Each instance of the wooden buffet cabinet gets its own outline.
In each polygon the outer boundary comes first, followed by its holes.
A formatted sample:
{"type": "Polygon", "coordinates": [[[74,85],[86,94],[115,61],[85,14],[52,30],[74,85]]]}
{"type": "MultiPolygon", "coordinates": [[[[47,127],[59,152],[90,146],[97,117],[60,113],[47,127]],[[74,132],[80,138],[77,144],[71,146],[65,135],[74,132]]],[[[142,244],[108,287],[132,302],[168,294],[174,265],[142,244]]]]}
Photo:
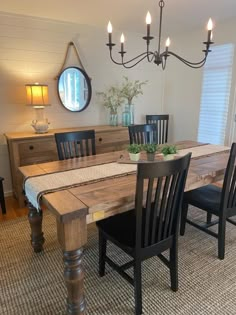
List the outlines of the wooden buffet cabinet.
{"type": "Polygon", "coordinates": [[[84,130],[94,129],[96,138],[96,154],[120,150],[124,149],[127,145],[129,143],[128,128],[119,126],[117,127],[101,125],[99,126],[88,126],[77,128],[68,128],[49,130],[48,133],[42,134],[38,134],[31,132],[17,132],[7,133],[6,136],[8,144],[10,158],[11,172],[12,176],[13,192],[19,203],[20,208],[24,206],[24,197],[22,193],[22,177],[18,169],[19,166],[41,163],[58,160],[56,145],[54,137],[54,134],[58,132],[64,132],[84,130]]]}

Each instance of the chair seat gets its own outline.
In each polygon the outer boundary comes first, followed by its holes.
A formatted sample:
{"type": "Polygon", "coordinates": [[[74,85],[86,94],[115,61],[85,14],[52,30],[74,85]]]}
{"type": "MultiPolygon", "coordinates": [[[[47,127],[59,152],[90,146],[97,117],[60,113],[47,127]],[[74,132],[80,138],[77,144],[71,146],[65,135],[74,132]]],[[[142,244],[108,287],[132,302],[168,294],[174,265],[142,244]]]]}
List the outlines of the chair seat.
{"type": "MultiPolygon", "coordinates": [[[[96,223],[101,232],[106,234],[106,237],[110,239],[114,243],[121,247],[128,252],[131,253],[135,247],[136,228],[136,224],[135,211],[134,209],[130,210],[130,211],[110,217],[106,219],[99,221],[96,223]]],[[[143,232],[141,233],[142,237],[141,243],[144,248],[144,232],[145,228],[146,216],[145,208],[143,208],[142,224],[142,228],[143,232]]],[[[156,220],[156,228],[159,224],[159,218],[157,215],[156,220]]],[[[153,213],[153,207],[151,211],[153,213]]]]}
{"type": "Polygon", "coordinates": [[[101,232],[106,234],[115,244],[118,243],[128,250],[129,251],[134,248],[135,244],[135,229],[136,231],[135,222],[135,215],[134,210],[130,210],[130,211],[110,217],[97,222],[97,226],[101,231],[101,232]]]}
{"type": "Polygon", "coordinates": [[[221,192],[221,188],[218,187],[213,185],[208,185],[184,193],[184,202],[188,203],[192,205],[207,211],[218,216],[220,207],[221,192]]]}

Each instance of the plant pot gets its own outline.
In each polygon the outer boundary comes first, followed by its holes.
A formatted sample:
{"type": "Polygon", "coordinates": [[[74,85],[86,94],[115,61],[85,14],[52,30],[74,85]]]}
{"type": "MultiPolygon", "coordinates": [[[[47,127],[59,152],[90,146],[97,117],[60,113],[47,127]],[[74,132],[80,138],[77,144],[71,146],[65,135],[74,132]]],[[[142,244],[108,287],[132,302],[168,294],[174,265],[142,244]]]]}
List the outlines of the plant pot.
{"type": "Polygon", "coordinates": [[[140,158],[140,153],[135,153],[137,154],[133,153],[129,153],[130,160],[134,161],[138,161],[140,158]]]}
{"type": "Polygon", "coordinates": [[[173,160],[175,156],[175,154],[167,154],[169,155],[164,155],[163,158],[163,160],[167,161],[168,160],[173,160]]]}
{"type": "Polygon", "coordinates": [[[146,155],[147,153],[147,160],[150,161],[154,161],[155,159],[155,152],[153,153],[148,153],[147,151],[146,155]]]}

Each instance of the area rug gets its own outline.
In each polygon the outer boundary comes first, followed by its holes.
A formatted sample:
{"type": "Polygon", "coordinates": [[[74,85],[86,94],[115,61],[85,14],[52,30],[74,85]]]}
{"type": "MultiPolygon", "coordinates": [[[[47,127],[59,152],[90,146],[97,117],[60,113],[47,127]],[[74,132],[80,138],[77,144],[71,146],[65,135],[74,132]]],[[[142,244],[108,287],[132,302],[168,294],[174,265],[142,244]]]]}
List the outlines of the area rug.
{"type": "MultiPolygon", "coordinates": [[[[220,261],[217,257],[217,245],[215,239],[192,227],[188,226],[184,237],[179,237],[179,290],[175,293],[170,290],[169,270],[155,257],[145,262],[142,269],[143,275],[143,314],[152,315],[178,315],[182,314],[189,315],[236,315],[236,228],[228,223],[227,229],[225,261],[220,261]]],[[[57,241],[55,219],[49,212],[45,212],[43,225],[46,241],[44,245],[44,252],[37,254],[33,253],[29,240],[30,232],[27,217],[0,223],[0,315],[14,315],[65,314],[65,305],[66,291],[63,278],[63,266],[61,250],[57,241]]],[[[134,299],[133,288],[114,271],[107,267],[106,277],[99,278],[97,271],[98,267],[98,249],[97,232],[94,225],[89,228],[88,243],[85,249],[84,263],[86,274],[85,289],[88,315],[128,315],[134,314],[134,299]]],[[[108,251],[110,255],[118,257],[121,262],[126,261],[127,257],[114,246],[109,245],[108,251]]],[[[193,209],[192,214],[197,219],[202,220],[199,210],[193,209]]]]}

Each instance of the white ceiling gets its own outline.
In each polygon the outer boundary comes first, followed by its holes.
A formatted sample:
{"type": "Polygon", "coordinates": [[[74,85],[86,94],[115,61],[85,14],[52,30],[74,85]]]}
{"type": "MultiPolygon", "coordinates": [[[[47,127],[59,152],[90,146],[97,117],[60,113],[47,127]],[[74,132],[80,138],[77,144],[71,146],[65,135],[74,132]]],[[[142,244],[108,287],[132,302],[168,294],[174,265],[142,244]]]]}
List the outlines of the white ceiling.
{"type": "MultiPolygon", "coordinates": [[[[159,9],[158,4],[159,0],[74,0],[42,0],[38,1],[26,0],[7,0],[9,1],[0,0],[0,11],[49,18],[58,20],[74,22],[82,24],[95,25],[106,28],[108,20],[111,20],[115,29],[132,31],[141,33],[145,32],[145,16],[148,9],[151,13],[154,24],[152,29],[156,31],[159,18],[159,9]]],[[[171,34],[175,32],[181,32],[185,29],[193,29],[201,27],[205,27],[208,18],[212,17],[216,24],[220,21],[236,17],[236,0],[165,0],[164,21],[165,31],[171,34]]]]}

